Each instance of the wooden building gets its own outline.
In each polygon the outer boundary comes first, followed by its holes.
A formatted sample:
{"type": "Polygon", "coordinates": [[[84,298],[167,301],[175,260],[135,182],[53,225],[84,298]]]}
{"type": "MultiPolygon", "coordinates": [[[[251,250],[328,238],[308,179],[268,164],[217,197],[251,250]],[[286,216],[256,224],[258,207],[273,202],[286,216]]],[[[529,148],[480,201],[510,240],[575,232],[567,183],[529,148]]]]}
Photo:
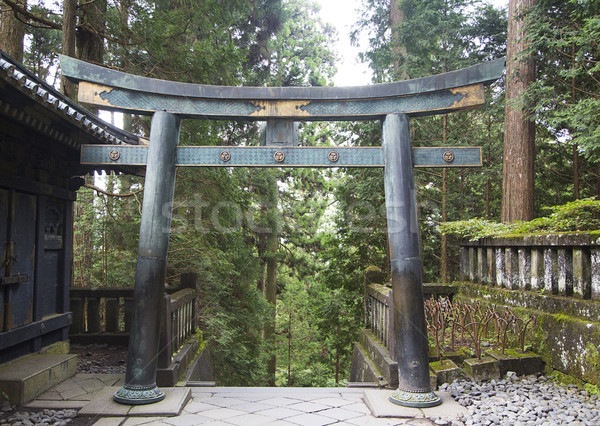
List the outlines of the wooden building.
{"type": "Polygon", "coordinates": [[[61,94],[0,50],[0,364],[54,346],[68,350],[67,339],[71,315],[69,311],[69,288],[72,277],[72,250],[73,204],[77,190],[83,183],[81,176],[92,171],[80,165],[80,145],[85,144],[139,144],[137,137],[116,128],[98,118],[61,94]]]}

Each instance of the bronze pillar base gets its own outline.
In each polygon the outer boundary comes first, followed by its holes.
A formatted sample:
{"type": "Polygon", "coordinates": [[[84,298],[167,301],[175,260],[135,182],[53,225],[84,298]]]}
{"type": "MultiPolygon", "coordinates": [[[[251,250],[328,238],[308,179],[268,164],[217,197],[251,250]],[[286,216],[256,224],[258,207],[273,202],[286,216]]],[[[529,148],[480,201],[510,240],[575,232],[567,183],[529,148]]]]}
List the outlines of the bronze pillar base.
{"type": "Polygon", "coordinates": [[[432,390],[416,391],[411,391],[398,388],[389,398],[390,401],[395,404],[408,407],[425,408],[441,405],[442,401],[432,390]]]}
{"type": "Polygon", "coordinates": [[[114,401],[122,404],[131,405],[138,405],[149,404],[161,401],[165,398],[165,393],[162,391],[155,385],[143,386],[125,385],[118,391],[113,396],[114,401]]]}

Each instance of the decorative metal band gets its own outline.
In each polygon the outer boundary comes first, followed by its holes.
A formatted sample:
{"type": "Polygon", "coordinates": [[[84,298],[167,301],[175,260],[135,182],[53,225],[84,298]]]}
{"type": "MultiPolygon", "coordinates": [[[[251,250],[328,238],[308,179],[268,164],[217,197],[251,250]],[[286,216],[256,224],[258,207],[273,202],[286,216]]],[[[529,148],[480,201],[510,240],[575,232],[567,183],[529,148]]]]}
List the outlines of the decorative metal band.
{"type": "Polygon", "coordinates": [[[273,156],[274,160],[280,163],[284,161],[285,159],[285,154],[281,151],[276,151],[273,156]]]}
{"type": "Polygon", "coordinates": [[[406,389],[399,386],[397,389],[397,391],[409,393],[427,393],[431,392],[431,388],[430,387],[421,389],[406,389]]]}
{"type": "Polygon", "coordinates": [[[450,163],[454,161],[455,157],[454,153],[451,151],[445,151],[443,154],[443,159],[448,163],[450,163]]]}
{"type": "Polygon", "coordinates": [[[220,160],[224,162],[228,162],[231,158],[231,155],[229,151],[222,151],[220,154],[220,160]]]}
{"type": "Polygon", "coordinates": [[[158,402],[165,398],[165,393],[162,391],[155,385],[142,386],[140,385],[125,385],[113,395],[113,400],[119,403],[129,405],[140,405],[158,402]]]}
{"type": "MultiPolygon", "coordinates": [[[[331,147],[273,147],[187,146],[177,148],[177,166],[275,167],[280,166],[281,162],[275,160],[275,154],[279,152],[284,153],[285,167],[385,167],[382,147],[336,147],[334,152],[331,147]]],[[[481,166],[481,147],[420,147],[412,149],[414,167],[464,167],[481,166]],[[455,157],[451,164],[443,159],[443,153],[451,150],[455,157]]],[[[146,165],[148,146],[119,146],[119,159],[109,160],[109,153],[115,149],[115,145],[83,145],[81,149],[81,163],[97,165],[146,165]]]]}
{"type": "Polygon", "coordinates": [[[437,406],[442,403],[441,399],[433,392],[431,390],[424,392],[420,390],[409,391],[398,389],[389,398],[390,401],[395,404],[408,407],[425,408],[437,406]]]}
{"type": "Polygon", "coordinates": [[[109,152],[109,157],[112,161],[116,161],[120,158],[120,154],[118,150],[114,149],[109,152]]]}

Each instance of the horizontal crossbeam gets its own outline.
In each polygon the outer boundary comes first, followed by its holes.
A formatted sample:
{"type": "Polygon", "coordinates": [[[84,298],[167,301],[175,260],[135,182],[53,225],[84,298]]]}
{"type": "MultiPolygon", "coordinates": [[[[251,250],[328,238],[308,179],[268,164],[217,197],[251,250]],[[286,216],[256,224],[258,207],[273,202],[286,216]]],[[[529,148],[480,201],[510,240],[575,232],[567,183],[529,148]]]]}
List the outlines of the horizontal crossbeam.
{"type": "MultiPolygon", "coordinates": [[[[208,147],[178,147],[176,166],[231,167],[385,167],[382,147],[238,147],[224,146],[208,147]]],[[[414,167],[474,167],[481,166],[481,147],[433,147],[431,148],[412,148],[413,161],[414,167]]],[[[89,165],[133,165],[142,166],[146,164],[148,146],[83,145],[81,149],[81,163],[89,165]]]]}
{"type": "Polygon", "coordinates": [[[405,113],[411,116],[440,114],[477,107],[485,102],[483,84],[489,84],[501,77],[504,67],[504,59],[484,63],[460,70],[428,77],[391,83],[352,87],[242,87],[216,86],[175,82],[148,78],[120,72],[67,57],[61,55],[61,66],[64,77],[79,83],[79,99],[82,103],[105,109],[152,115],[156,111],[165,111],[191,118],[263,120],[271,118],[282,118],[306,121],[362,120],[382,118],[390,113],[405,113]]]}

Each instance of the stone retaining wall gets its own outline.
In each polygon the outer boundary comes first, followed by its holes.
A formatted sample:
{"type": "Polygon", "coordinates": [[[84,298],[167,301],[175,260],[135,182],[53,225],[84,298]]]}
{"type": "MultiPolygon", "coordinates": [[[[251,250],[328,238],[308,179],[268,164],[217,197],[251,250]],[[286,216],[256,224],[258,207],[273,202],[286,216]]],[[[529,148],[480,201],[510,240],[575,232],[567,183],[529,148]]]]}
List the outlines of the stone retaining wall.
{"type": "Polygon", "coordinates": [[[461,244],[461,274],[463,279],[471,282],[461,284],[457,298],[475,303],[479,302],[494,306],[498,309],[508,306],[519,312],[521,316],[536,315],[537,323],[529,328],[528,341],[549,367],[596,385],[600,385],[600,235],[593,233],[576,233],[574,234],[548,235],[487,239],[461,244]]]}

